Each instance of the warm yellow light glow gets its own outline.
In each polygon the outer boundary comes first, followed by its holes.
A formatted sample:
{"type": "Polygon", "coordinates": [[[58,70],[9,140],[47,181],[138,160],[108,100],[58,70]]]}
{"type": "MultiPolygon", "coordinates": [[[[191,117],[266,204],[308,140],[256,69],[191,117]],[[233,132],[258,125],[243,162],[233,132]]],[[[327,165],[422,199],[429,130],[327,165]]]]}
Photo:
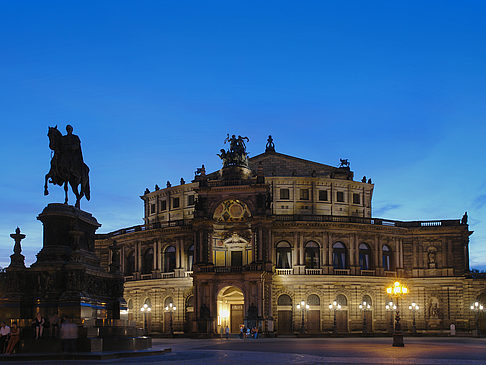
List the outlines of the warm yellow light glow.
{"type": "Polygon", "coordinates": [[[408,292],[408,288],[404,287],[402,287],[402,292],[403,294],[407,294],[408,292]]]}
{"type": "Polygon", "coordinates": [[[391,294],[392,293],[392,289],[393,288],[389,287],[386,289],[388,294],[391,294]]]}
{"type": "Polygon", "coordinates": [[[228,310],[221,310],[221,317],[226,318],[230,317],[229,316],[229,314],[228,310]]]}

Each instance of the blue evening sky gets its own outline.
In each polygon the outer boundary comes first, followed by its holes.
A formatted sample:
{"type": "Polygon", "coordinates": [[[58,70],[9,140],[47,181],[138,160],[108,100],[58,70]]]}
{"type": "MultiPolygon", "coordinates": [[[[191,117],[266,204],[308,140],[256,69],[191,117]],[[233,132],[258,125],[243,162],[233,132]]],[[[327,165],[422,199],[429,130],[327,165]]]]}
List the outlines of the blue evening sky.
{"type": "Polygon", "coordinates": [[[23,252],[29,265],[42,245],[42,224],[35,219],[48,202],[63,202],[63,189],[50,185],[50,196],[43,197],[43,179],[49,168],[48,125],[58,125],[62,132],[69,121],[81,139],[85,161],[90,167],[92,200],[81,205],[102,223],[99,233],[142,223],[143,205],[139,197],[146,187],[193,179],[194,170],[203,163],[210,171],[220,168],[219,152],[227,132],[249,136],[248,150],[252,156],[263,152],[267,135],[273,134],[278,152],[337,166],[340,158],[349,158],[357,180],[366,174],[375,184],[373,216],[402,220],[459,219],[467,209],[473,234],[470,245],[471,267],[486,269],[486,123],[486,21],[486,1],[135,1],[0,1],[0,119],[1,123],[0,236],[0,266],[7,266],[14,243],[9,236],[18,225],[27,236],[23,243],[23,252]]]}

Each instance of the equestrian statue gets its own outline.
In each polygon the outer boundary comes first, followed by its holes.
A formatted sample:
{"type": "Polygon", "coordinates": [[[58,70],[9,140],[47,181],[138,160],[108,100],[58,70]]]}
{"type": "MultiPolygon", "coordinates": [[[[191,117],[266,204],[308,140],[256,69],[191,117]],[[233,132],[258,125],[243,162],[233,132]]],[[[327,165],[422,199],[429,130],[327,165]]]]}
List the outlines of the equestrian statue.
{"type": "Polygon", "coordinates": [[[68,203],[68,182],[76,198],[75,208],[80,208],[80,201],[83,196],[90,201],[89,170],[88,166],[83,161],[81,146],[79,137],[73,134],[73,127],[67,124],[66,128],[67,134],[63,136],[57,127],[49,127],[48,133],[49,141],[49,147],[53,152],[50,164],[51,166],[49,171],[45,176],[44,195],[49,195],[47,183],[49,182],[60,186],[64,185],[65,197],[64,205],[68,203]],[[81,185],[79,193],[78,190],[78,185],[81,185]]]}

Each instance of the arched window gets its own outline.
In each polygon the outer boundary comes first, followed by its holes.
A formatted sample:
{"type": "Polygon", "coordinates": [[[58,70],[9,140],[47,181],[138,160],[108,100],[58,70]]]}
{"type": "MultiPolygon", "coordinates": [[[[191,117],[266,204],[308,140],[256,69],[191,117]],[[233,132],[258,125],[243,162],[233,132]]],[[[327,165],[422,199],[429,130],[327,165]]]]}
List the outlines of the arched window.
{"type": "Polygon", "coordinates": [[[372,300],[370,296],[368,295],[364,295],[362,301],[362,303],[366,302],[367,305],[368,303],[371,307],[372,303],[372,300]]]}
{"type": "Polygon", "coordinates": [[[193,270],[194,252],[194,245],[192,245],[188,248],[187,253],[187,271],[191,271],[193,270]]]}
{"type": "Polygon", "coordinates": [[[144,305],[146,305],[151,308],[152,307],[150,298],[146,298],[144,302],[144,305]]]}
{"type": "Polygon", "coordinates": [[[362,242],[359,246],[359,263],[361,270],[370,270],[371,266],[371,252],[370,248],[367,244],[363,243],[362,242]]]}
{"type": "Polygon", "coordinates": [[[336,298],[337,305],[338,304],[342,306],[347,306],[347,299],[345,295],[341,294],[339,294],[336,298]]]}
{"type": "Polygon", "coordinates": [[[285,294],[283,294],[278,297],[278,299],[277,304],[280,306],[292,306],[292,300],[290,296],[285,294]]]}
{"type": "Polygon", "coordinates": [[[319,245],[315,242],[311,241],[306,243],[305,248],[305,267],[309,269],[318,269],[320,266],[320,262],[319,258],[320,254],[319,245]]]}
{"type": "Polygon", "coordinates": [[[153,264],[153,250],[152,248],[148,248],[144,251],[142,259],[142,274],[148,274],[152,272],[153,264]]]}
{"type": "Polygon", "coordinates": [[[347,259],[347,253],[346,248],[344,244],[340,242],[337,242],[333,244],[333,267],[336,269],[346,269],[347,267],[348,260],[347,259]]]}
{"type": "Polygon", "coordinates": [[[193,308],[194,306],[194,296],[193,295],[189,296],[186,300],[186,308],[193,308]]]}
{"type": "Polygon", "coordinates": [[[125,260],[125,275],[133,275],[133,274],[135,270],[135,258],[134,251],[132,250],[126,255],[125,260]]]}
{"type": "Polygon", "coordinates": [[[320,304],[320,300],[319,296],[315,294],[312,294],[308,296],[307,300],[307,304],[309,304],[311,306],[319,306],[320,304]]]}
{"type": "Polygon", "coordinates": [[[173,272],[175,268],[176,264],[176,250],[174,246],[167,246],[164,252],[164,272],[173,272]]]}
{"type": "Polygon", "coordinates": [[[383,254],[382,255],[383,269],[386,271],[391,271],[392,269],[392,253],[388,245],[383,245],[382,250],[383,254]]]}
{"type": "Polygon", "coordinates": [[[291,246],[288,242],[282,241],[277,244],[276,249],[276,267],[280,269],[289,269],[292,267],[291,262],[292,259],[291,246]]]}
{"type": "Polygon", "coordinates": [[[133,320],[135,313],[133,305],[133,300],[131,299],[129,299],[127,303],[128,315],[128,320],[133,320]]]}
{"type": "Polygon", "coordinates": [[[169,306],[171,302],[174,305],[175,304],[172,297],[167,297],[164,301],[164,308],[169,306]]]}

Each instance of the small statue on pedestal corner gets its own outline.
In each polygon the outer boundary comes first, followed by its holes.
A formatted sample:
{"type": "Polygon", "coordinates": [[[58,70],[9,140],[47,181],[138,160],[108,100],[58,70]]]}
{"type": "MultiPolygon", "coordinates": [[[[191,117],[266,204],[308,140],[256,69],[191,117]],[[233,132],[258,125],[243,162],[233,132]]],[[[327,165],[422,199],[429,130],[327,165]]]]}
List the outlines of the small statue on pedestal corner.
{"type": "Polygon", "coordinates": [[[461,224],[466,225],[468,224],[468,216],[467,211],[466,211],[463,216],[461,220],[461,224]]]}
{"type": "Polygon", "coordinates": [[[361,181],[362,183],[366,183],[367,179],[366,176],[363,176],[362,180],[361,181]]]}

